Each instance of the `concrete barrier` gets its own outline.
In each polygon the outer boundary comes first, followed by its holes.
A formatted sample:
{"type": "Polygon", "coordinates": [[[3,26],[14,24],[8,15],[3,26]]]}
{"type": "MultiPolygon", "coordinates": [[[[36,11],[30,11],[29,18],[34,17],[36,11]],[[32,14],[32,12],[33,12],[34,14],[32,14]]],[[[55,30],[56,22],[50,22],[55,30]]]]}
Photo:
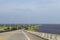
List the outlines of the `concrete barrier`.
{"type": "Polygon", "coordinates": [[[50,40],[60,40],[60,35],[56,34],[45,33],[41,32],[36,32],[26,31],[31,33],[37,35],[43,38],[50,40]]]}

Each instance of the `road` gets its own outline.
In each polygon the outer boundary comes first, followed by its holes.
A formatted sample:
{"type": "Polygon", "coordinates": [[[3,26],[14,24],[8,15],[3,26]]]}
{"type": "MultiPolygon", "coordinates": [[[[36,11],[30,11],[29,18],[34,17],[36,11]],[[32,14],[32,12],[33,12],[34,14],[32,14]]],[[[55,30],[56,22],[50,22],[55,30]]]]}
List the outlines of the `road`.
{"type": "Polygon", "coordinates": [[[47,39],[43,39],[37,36],[30,33],[26,32],[22,30],[19,30],[10,32],[0,33],[0,40],[45,40],[47,39]]]}

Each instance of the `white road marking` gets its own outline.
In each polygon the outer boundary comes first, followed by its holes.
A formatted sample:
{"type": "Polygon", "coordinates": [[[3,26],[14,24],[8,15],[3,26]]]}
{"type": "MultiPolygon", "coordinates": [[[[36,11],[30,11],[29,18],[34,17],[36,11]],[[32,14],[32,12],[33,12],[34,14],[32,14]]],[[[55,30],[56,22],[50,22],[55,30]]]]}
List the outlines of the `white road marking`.
{"type": "Polygon", "coordinates": [[[30,39],[24,31],[21,32],[24,34],[27,39],[27,40],[31,40],[30,39]]]}

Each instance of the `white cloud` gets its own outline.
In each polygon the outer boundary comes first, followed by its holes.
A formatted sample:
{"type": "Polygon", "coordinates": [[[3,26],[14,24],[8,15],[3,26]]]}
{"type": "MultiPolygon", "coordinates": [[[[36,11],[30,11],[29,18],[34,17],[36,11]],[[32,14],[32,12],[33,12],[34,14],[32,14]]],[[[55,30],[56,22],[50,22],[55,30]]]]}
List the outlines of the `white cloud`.
{"type": "MultiPolygon", "coordinates": [[[[59,6],[59,9],[60,7],[59,5],[60,3],[58,4],[59,3],[55,3],[54,0],[49,0],[52,1],[53,1],[53,3],[48,3],[50,4],[46,5],[47,3],[46,4],[42,3],[44,4],[39,3],[39,0],[35,1],[37,0],[33,1],[32,2],[32,3],[23,4],[19,3],[16,3],[12,2],[14,3],[9,3],[1,5],[0,7],[0,11],[10,12],[9,11],[11,12],[12,10],[14,13],[15,9],[25,9],[23,10],[28,9],[32,10],[30,11],[35,11],[35,12],[40,10],[41,11],[46,11],[44,10],[55,8],[56,10],[59,6]],[[38,6],[37,4],[38,2],[38,6]],[[34,3],[33,4],[33,2],[34,2],[34,3]],[[36,4],[35,5],[35,3],[36,3],[36,4]]],[[[44,1],[45,0],[43,0],[42,1],[43,3],[44,1]]],[[[49,2],[47,1],[46,1],[45,2],[49,2]]]]}

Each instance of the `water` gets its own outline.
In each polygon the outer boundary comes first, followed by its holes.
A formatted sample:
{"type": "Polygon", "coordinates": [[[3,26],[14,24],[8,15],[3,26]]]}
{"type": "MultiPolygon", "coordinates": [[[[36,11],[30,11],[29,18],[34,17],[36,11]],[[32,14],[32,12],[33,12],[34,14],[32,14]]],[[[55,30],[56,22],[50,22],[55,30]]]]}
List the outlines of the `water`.
{"type": "Polygon", "coordinates": [[[55,34],[60,34],[60,24],[43,24],[40,26],[39,27],[38,31],[43,32],[55,34]]]}

